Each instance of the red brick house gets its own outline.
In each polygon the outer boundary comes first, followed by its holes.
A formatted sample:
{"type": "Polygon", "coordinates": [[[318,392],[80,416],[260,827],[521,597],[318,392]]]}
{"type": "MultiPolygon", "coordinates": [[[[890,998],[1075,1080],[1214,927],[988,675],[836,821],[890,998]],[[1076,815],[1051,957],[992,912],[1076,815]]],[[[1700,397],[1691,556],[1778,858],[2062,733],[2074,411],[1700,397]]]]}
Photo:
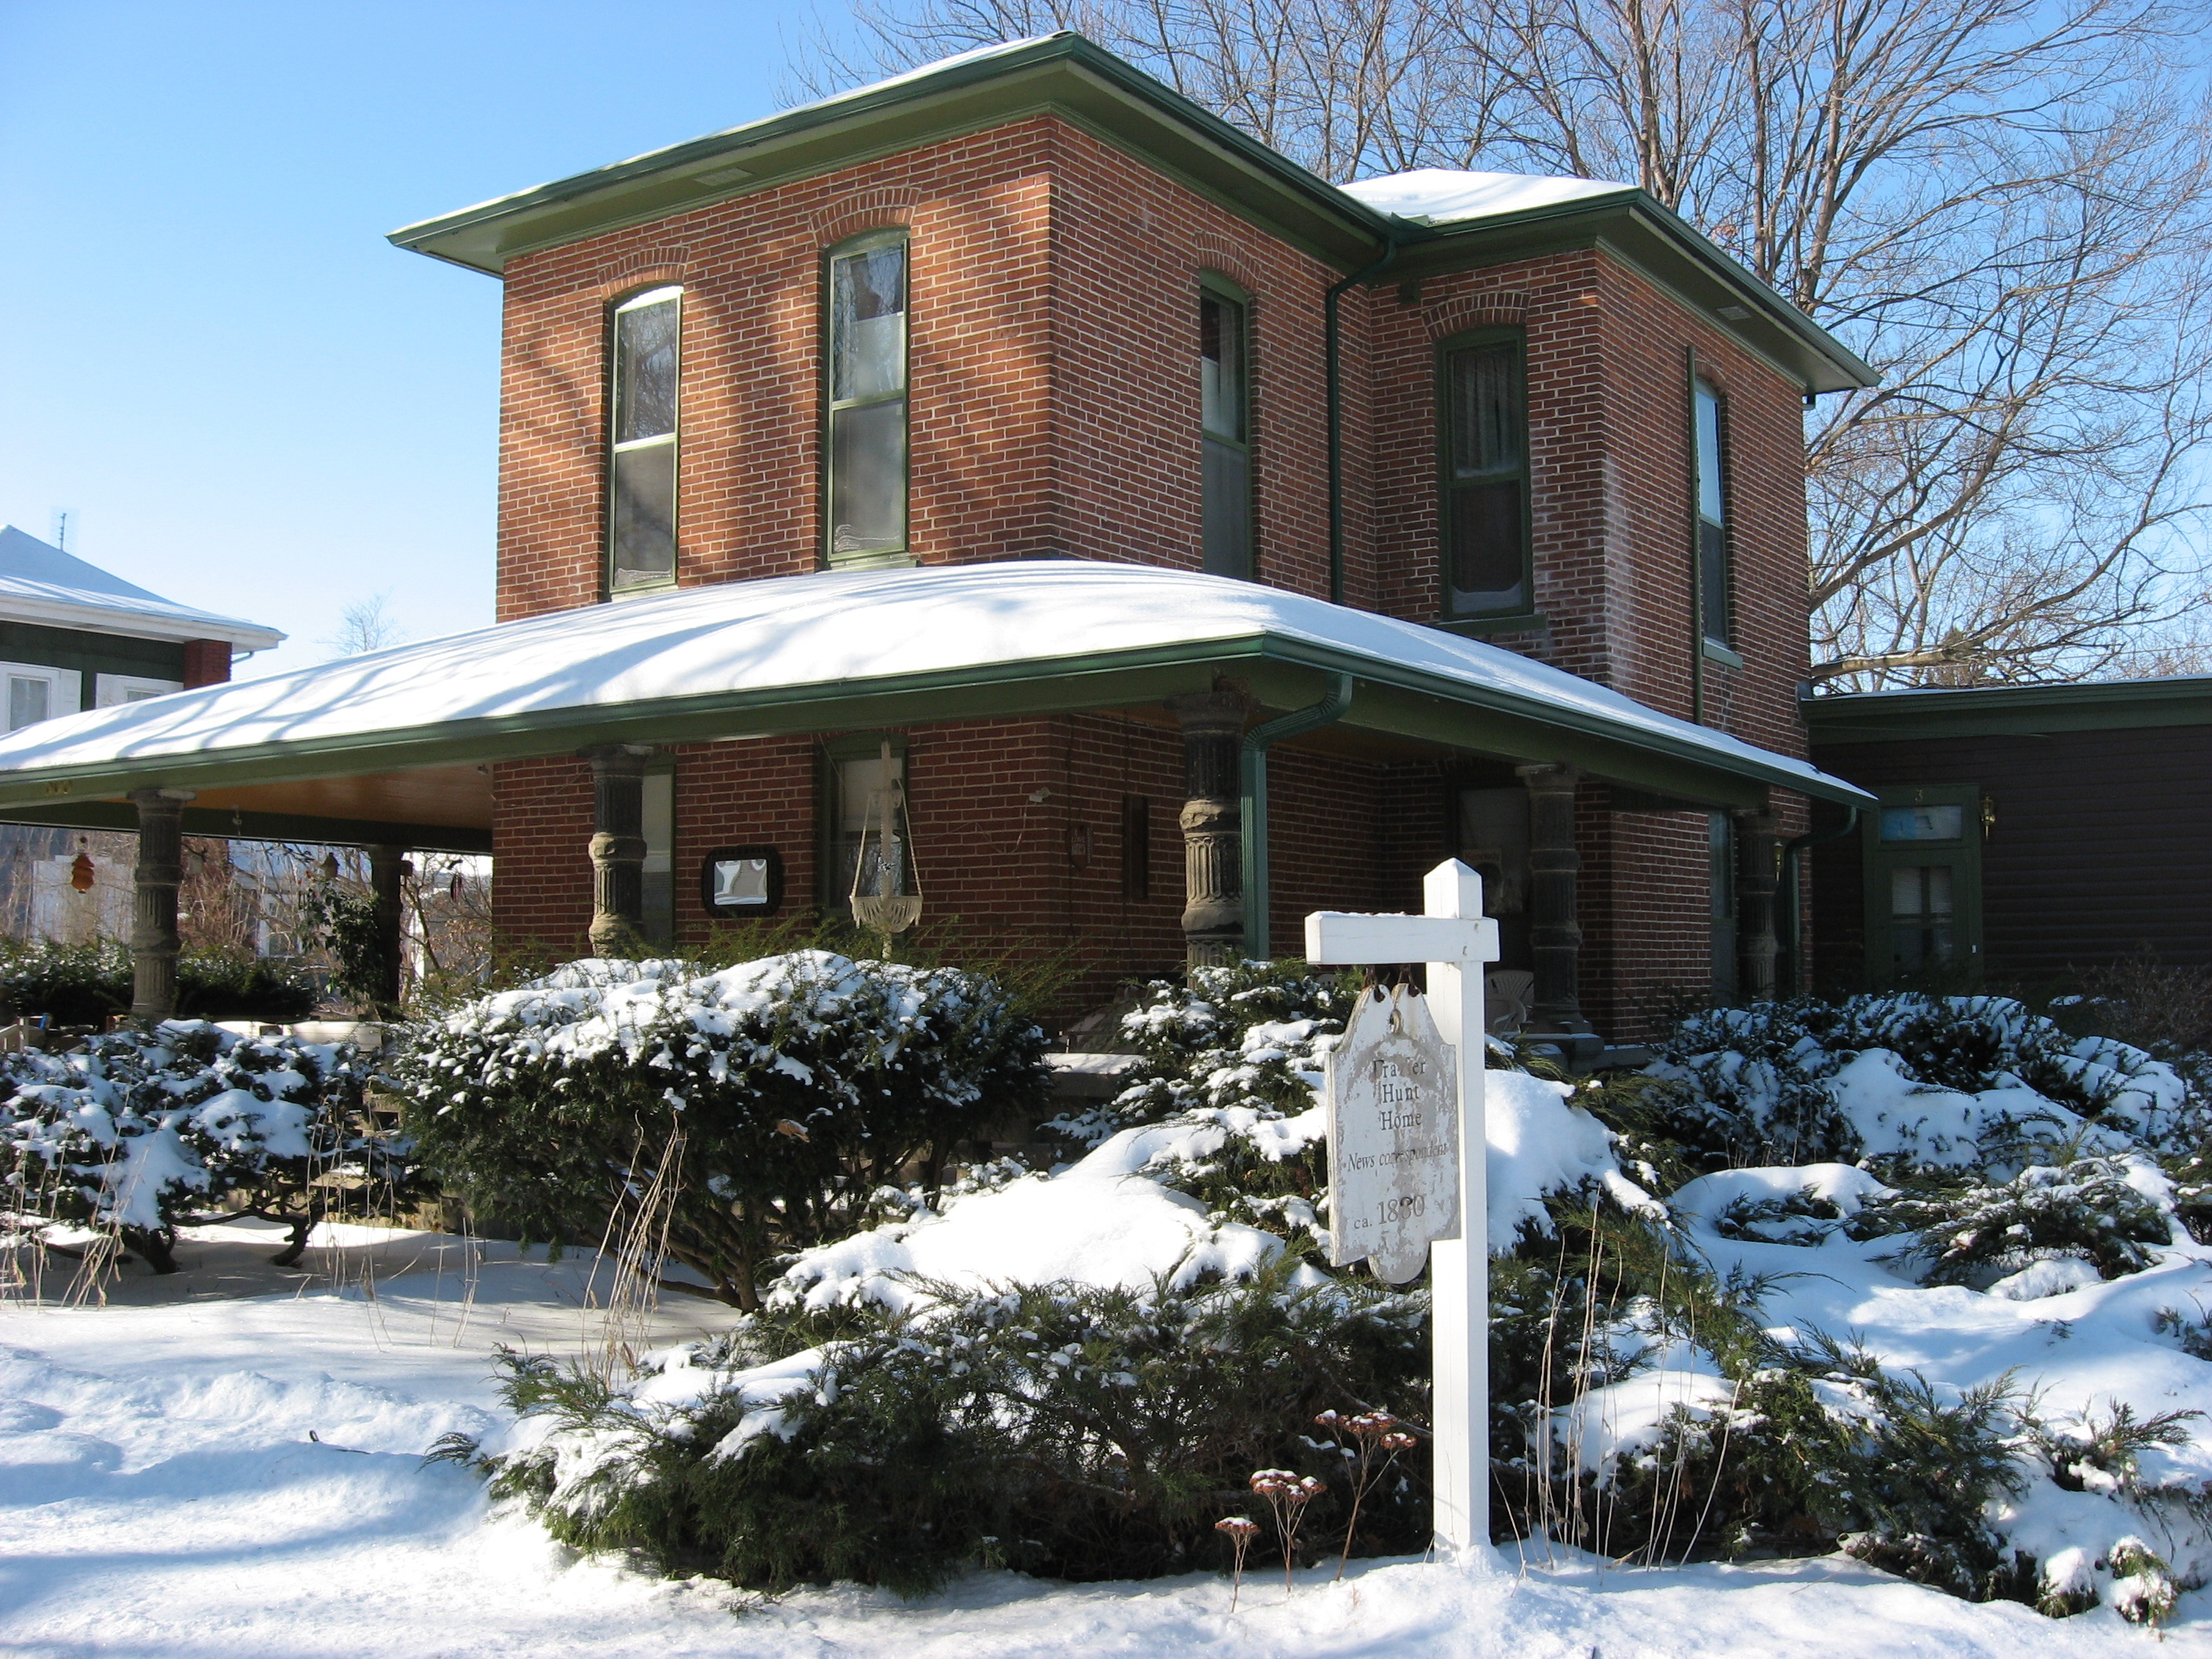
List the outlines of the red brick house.
{"type": "Polygon", "coordinates": [[[1867,799],[1808,765],[1795,691],[1807,668],[1801,405],[1869,380],[1863,365],[1687,225],[1631,186],[1451,173],[1329,185],[1074,34],[1015,43],[401,230],[398,245],[496,276],[506,288],[497,627],[212,694],[190,730],[84,717],[41,742],[0,741],[0,809],[46,822],[128,813],[316,822],[318,838],[495,851],[496,912],[508,930],[568,950],[635,933],[683,944],[729,917],[845,902],[889,762],[911,825],[892,880],[973,933],[1081,945],[1091,1002],[1129,975],[1291,939],[1311,908],[1417,908],[1421,872],[1455,853],[1487,874],[1510,969],[1533,972],[1535,1028],[1631,1037],[1662,1000],[1774,985],[1777,844],[1805,830],[1809,799],[1867,799]]]}

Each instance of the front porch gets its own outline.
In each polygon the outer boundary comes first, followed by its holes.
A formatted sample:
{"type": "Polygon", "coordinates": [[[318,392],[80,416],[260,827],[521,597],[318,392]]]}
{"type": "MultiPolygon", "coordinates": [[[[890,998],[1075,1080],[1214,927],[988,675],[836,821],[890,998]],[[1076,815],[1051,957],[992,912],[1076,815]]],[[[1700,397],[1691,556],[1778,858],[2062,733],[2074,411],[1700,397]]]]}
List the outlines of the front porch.
{"type": "MultiPolygon", "coordinates": [[[[394,878],[404,848],[496,854],[510,890],[590,864],[590,948],[630,950],[647,933],[647,777],[662,753],[713,754],[720,775],[741,781],[756,759],[842,733],[995,732],[1010,722],[1060,722],[1073,769],[1103,720],[1178,753],[1181,953],[1193,963],[1268,954],[1280,928],[1279,863],[1295,853],[1300,900],[1370,904],[1393,825],[1369,830],[1346,819],[1382,767],[1413,774],[1471,766],[1527,793],[1526,912],[1532,1030],[1584,1042],[1580,833],[1592,811],[1727,813],[1737,828],[1735,951],[1743,994],[1771,994],[1777,978],[1776,846],[1806,797],[1857,806],[1863,793],[1801,762],[1654,711],[1599,686],[1480,642],[1253,584],[1138,566],[1055,560],[800,576],[720,586],[550,615],[327,665],[61,719],[0,738],[0,819],[138,831],[136,1016],[159,1018],[173,1006],[178,836],[188,834],[360,845],[394,878]],[[589,822],[557,833],[533,801],[589,786],[589,822]]],[[[990,802],[961,809],[953,782],[1007,774],[988,743],[945,744],[932,806],[916,805],[915,840],[1000,878],[987,921],[1047,909],[1029,814],[990,802]]],[[[795,902],[834,901],[833,855],[817,857],[816,791],[796,781],[780,794],[756,790],[750,823],[791,846],[795,902]]],[[[1089,915],[1072,898],[1054,924],[1079,940],[1089,915]]]]}

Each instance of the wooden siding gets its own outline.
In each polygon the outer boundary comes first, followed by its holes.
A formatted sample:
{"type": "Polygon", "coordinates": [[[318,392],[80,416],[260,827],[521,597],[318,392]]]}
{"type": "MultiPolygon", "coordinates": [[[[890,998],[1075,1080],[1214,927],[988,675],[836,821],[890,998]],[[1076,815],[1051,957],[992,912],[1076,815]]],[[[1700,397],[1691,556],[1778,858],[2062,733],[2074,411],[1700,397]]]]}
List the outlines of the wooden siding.
{"type": "MultiPolygon", "coordinates": [[[[1862,786],[1976,784],[1994,809],[1995,820],[1982,848],[1984,963],[1992,982],[2045,981],[2148,949],[2167,963],[2212,967],[2212,863],[2204,856],[2209,825],[2212,825],[2212,725],[2009,736],[1956,737],[1841,745],[1814,742],[1814,763],[1862,786]]],[[[1863,840],[1849,836],[1812,853],[1815,981],[1832,987],[1862,982],[1863,840]]]]}

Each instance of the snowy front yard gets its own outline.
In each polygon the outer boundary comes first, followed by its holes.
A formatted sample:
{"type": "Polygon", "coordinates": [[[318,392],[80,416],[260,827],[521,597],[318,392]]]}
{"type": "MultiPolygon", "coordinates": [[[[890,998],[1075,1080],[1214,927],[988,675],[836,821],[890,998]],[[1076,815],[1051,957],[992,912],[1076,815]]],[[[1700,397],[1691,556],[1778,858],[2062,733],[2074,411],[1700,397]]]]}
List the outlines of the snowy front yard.
{"type": "MultiPolygon", "coordinates": [[[[2158,1638],[2105,1610],[2056,1621],[2014,1604],[1971,1605],[1836,1558],[1762,1565],[1609,1571],[1584,1559],[1524,1563],[1511,1551],[1480,1572],[1411,1561],[1358,1564],[1341,1585],[1304,1573],[1292,1598],[1259,1565],[1232,1615],[1226,1578],[1203,1577],[1062,1588],[1004,1573],[973,1577],[918,1603],[847,1586],[762,1602],[710,1580],[672,1583],[571,1555],[526,1516],[495,1512],[476,1479],[420,1455],[441,1434],[497,1427],[489,1358],[498,1344],[574,1355],[598,1334],[580,1304],[589,1264],[434,1235],[348,1230],[318,1243],[296,1275],[268,1267],[274,1230],[246,1224],[198,1231],[185,1243],[176,1278],[125,1277],[102,1306],[0,1306],[0,1652],[31,1659],[106,1653],[157,1659],[341,1654],[370,1659],[519,1654],[799,1656],[1248,1653],[1283,1659],[1310,1656],[1797,1655],[2082,1656],[2152,1651],[2158,1638]]],[[[680,1298],[658,1314],[653,1341],[708,1334],[730,1320],[714,1304],[680,1298]]],[[[2212,1653],[2212,1597],[2186,1595],[2164,1651],[2212,1653]]]]}

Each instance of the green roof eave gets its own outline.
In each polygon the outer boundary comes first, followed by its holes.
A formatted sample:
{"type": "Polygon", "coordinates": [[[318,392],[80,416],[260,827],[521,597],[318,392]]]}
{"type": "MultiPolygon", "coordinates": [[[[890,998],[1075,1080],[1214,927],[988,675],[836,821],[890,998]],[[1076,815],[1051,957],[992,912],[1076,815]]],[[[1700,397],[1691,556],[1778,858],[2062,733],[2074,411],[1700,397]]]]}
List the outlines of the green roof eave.
{"type": "MultiPolygon", "coordinates": [[[[1753,750],[1727,755],[1680,736],[1312,641],[1265,635],[1247,640],[1206,641],[801,686],[718,691],[614,704],[587,704],[301,741],[287,741],[109,762],[28,768],[0,773],[0,807],[64,811],[69,805],[145,787],[198,788],[283,782],[566,752],[588,744],[619,741],[672,743],[1067,712],[1155,702],[1180,692],[1207,690],[1224,670],[1263,678],[1287,669],[1348,674],[1389,696],[1358,698],[1343,724],[1465,749],[1565,761],[1625,782],[1731,804],[1771,785],[1856,806],[1873,798],[1843,780],[1808,775],[1753,750]]],[[[1285,693],[1310,701],[1302,683],[1285,693]]]]}
{"type": "Polygon", "coordinates": [[[1828,695],[1806,699],[1801,705],[1814,745],[1906,741],[1921,738],[1989,736],[2034,736],[2051,732],[2212,725],[2212,676],[2176,676],[2085,684],[1949,688],[1828,695]]]}
{"type": "Polygon", "coordinates": [[[871,158],[1044,112],[1060,115],[1140,157],[1335,265],[1349,270],[1370,263],[1389,236],[1392,217],[1364,207],[1314,174],[1079,34],[1062,33],[988,51],[390,232],[394,245],[497,276],[514,256],[706,205],[871,158]]]}
{"type": "Polygon", "coordinates": [[[1730,335],[1811,392],[1831,392],[1875,386],[1880,379],[1875,369],[1684,219],[1638,188],[1625,187],[1613,194],[1586,196],[1513,213],[1419,227],[1420,234],[1405,242],[1390,274],[1399,279],[1518,261],[1575,247],[1597,247],[1638,271],[1722,331],[1730,335]]]}
{"type": "Polygon", "coordinates": [[[1384,280],[1517,259],[1571,246],[1602,246],[1812,392],[1874,385],[1875,371],[1692,227],[1638,189],[1582,198],[1516,214],[1434,224],[1376,210],[1078,33],[1064,33],[963,56],[919,71],[404,228],[389,234],[396,246],[497,276],[514,257],[693,210],[892,153],[1039,114],[1054,114],[1112,144],[1343,272],[1367,268],[1394,246],[1398,257],[1384,280]]]}

